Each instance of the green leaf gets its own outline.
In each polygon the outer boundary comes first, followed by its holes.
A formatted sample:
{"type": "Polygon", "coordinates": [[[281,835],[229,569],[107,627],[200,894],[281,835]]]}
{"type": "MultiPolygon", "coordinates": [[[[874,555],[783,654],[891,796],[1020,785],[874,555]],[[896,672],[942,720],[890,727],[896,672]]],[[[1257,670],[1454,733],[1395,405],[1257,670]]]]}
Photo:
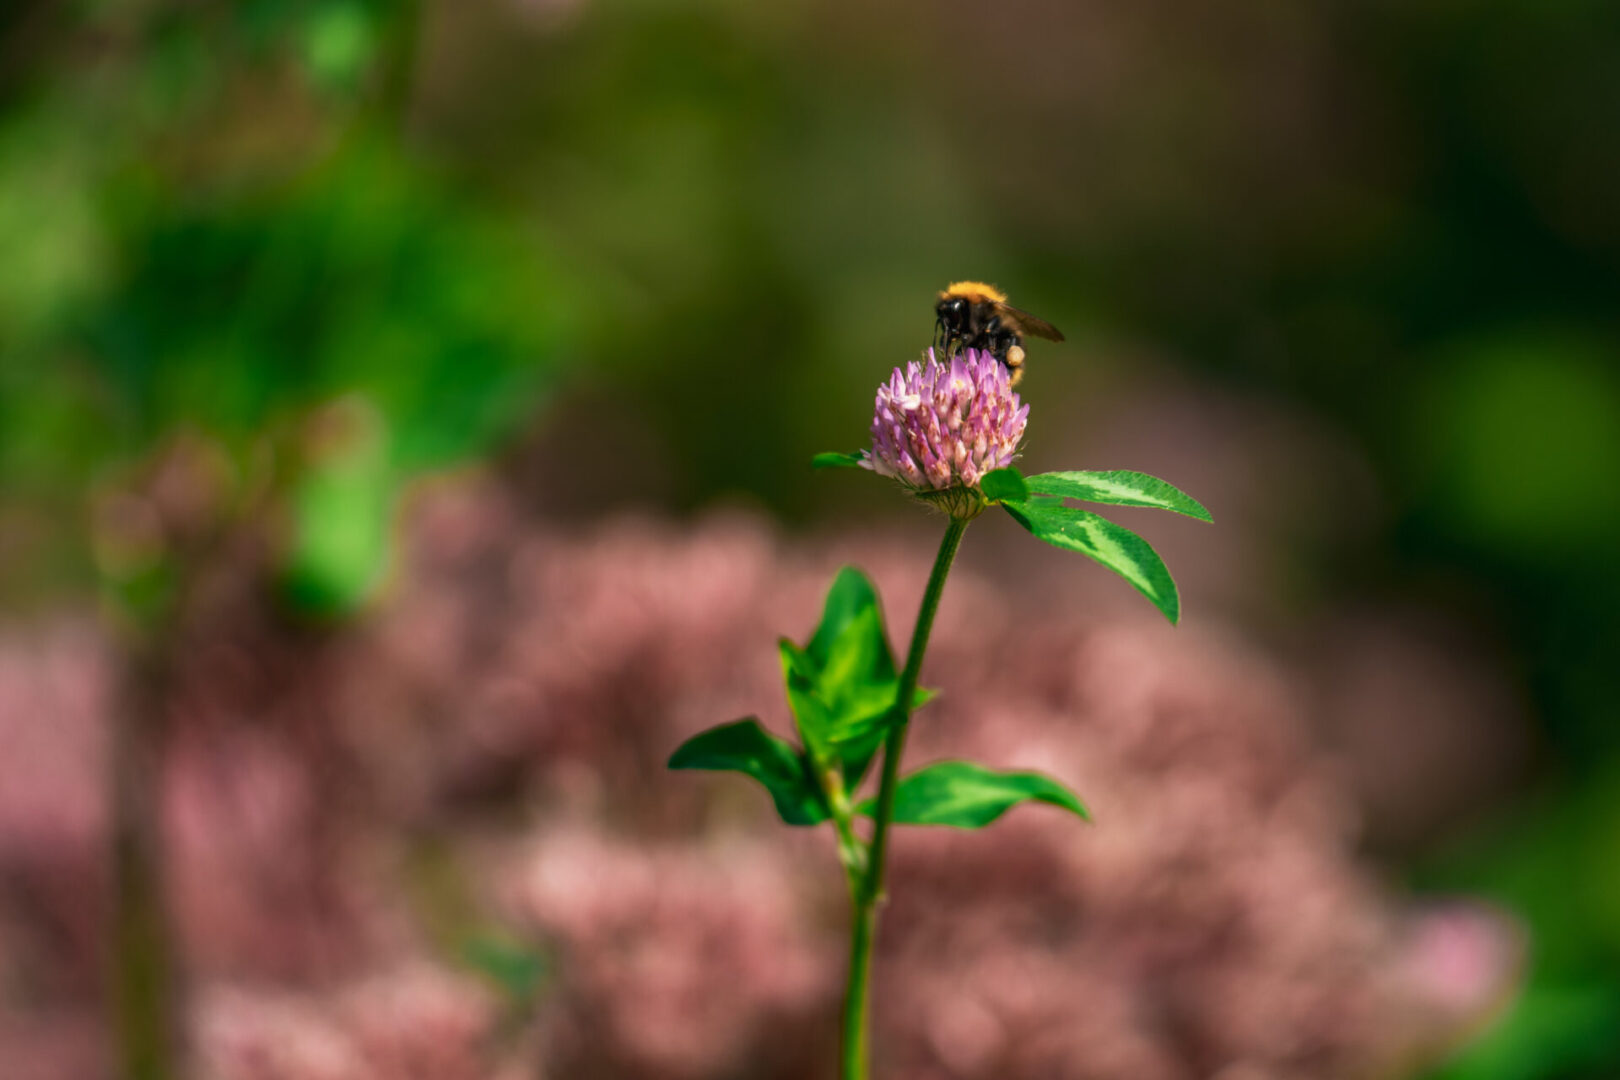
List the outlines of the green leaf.
{"type": "Polygon", "coordinates": [[[1135,533],[1092,512],[1065,506],[1054,499],[1032,499],[1026,502],[1003,504],[1009,513],[1036,537],[1054,546],[1081,552],[1122,576],[1147,597],[1173,624],[1179,619],[1179,599],[1174,581],[1162,560],[1147,542],[1135,533]]]}
{"type": "Polygon", "coordinates": [[[465,941],[460,950],[463,962],[492,981],[513,1004],[527,1006],[534,1002],[546,978],[548,965],[544,956],[532,945],[489,934],[482,934],[465,941]]]}
{"type": "MultiPolygon", "coordinates": [[[[846,789],[851,790],[860,784],[878,750],[883,744],[893,726],[900,721],[892,705],[877,716],[874,723],[862,726],[852,725],[844,729],[836,745],[836,752],[842,764],[846,789]]],[[[917,687],[913,695],[912,708],[913,713],[940,695],[938,690],[917,687]]],[[[897,684],[888,696],[891,702],[898,690],[897,684]]]]}
{"type": "Polygon", "coordinates": [[[393,514],[401,485],[390,464],[386,431],[375,421],[358,426],[348,445],[307,469],[289,493],[290,540],[280,570],[281,584],[290,601],[303,613],[320,618],[335,618],[352,613],[374,594],[385,576],[393,541],[393,514]]]}
{"type": "Polygon", "coordinates": [[[817,668],[826,668],[836,661],[844,665],[862,663],[869,665],[871,675],[879,681],[895,677],[895,667],[885,634],[876,588],[862,571],[852,566],[841,567],[827,595],[821,619],[805,651],[817,668]]]}
{"type": "Polygon", "coordinates": [[[814,825],[826,820],[829,815],[822,796],[801,755],[793,745],[762,728],[756,718],[749,718],[710,729],[691,738],[675,751],[668,763],[668,768],[741,772],[760,782],[770,794],[783,821],[791,825],[814,825]]]}
{"type": "Polygon", "coordinates": [[[987,472],[981,479],[980,488],[985,498],[992,502],[1011,501],[1023,501],[1029,497],[1030,491],[1023,476],[1015,468],[1005,467],[987,472]]]}
{"type": "MultiPolygon", "coordinates": [[[[859,663],[862,629],[872,621],[869,615],[860,619],[842,639],[832,664],[824,668],[816,665],[810,653],[785,640],[780,642],[786,692],[800,734],[817,759],[826,763],[840,762],[848,787],[858,783],[872,754],[890,727],[899,682],[892,674],[884,678],[859,663]]],[[[879,660],[873,667],[882,668],[879,660]]]]}
{"type": "MultiPolygon", "coordinates": [[[[1058,781],[1036,772],[998,772],[967,761],[945,761],[926,767],[901,779],[896,789],[892,820],[895,824],[940,825],[972,829],[984,827],[1021,802],[1036,801],[1058,806],[1088,821],[1090,815],[1078,798],[1058,781]]],[[[876,798],[863,801],[858,811],[871,817],[876,807],[876,798]]]]}
{"type": "Polygon", "coordinates": [[[1166,481],[1140,472],[1115,470],[1111,471],[1073,471],[1046,473],[1027,478],[1028,490],[1036,496],[1060,496],[1088,502],[1169,510],[1206,522],[1213,521],[1206,507],[1166,481]]]}
{"type": "Polygon", "coordinates": [[[859,453],[827,452],[815,454],[812,460],[812,467],[816,469],[841,468],[849,468],[860,467],[863,456],[859,453]]]}
{"type": "MultiPolygon", "coordinates": [[[[828,593],[820,623],[804,648],[784,639],[778,642],[787,695],[800,734],[820,768],[840,767],[846,787],[852,789],[862,780],[878,747],[895,722],[899,680],[875,588],[865,575],[853,567],[841,568],[828,593]]],[[[933,695],[919,688],[912,707],[919,707],[933,695]]]]}

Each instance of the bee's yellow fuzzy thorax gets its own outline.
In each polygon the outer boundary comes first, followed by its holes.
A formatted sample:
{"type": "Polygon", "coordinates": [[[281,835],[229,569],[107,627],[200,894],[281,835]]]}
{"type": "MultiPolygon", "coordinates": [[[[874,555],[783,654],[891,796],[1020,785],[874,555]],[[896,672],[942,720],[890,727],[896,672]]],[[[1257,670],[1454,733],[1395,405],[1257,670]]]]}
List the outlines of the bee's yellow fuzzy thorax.
{"type": "Polygon", "coordinates": [[[941,297],[961,297],[972,300],[990,300],[1000,303],[1006,303],[1006,294],[989,284],[971,281],[961,281],[949,284],[943,292],[941,297]]]}

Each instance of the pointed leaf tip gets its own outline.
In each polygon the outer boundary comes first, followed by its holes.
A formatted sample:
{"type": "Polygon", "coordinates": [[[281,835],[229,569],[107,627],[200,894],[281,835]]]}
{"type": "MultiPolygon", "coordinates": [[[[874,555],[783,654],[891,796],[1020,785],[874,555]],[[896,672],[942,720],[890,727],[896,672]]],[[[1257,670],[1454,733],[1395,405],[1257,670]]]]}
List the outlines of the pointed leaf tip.
{"type": "Polygon", "coordinates": [[[862,630],[871,640],[869,644],[874,653],[882,653],[872,659],[881,666],[886,658],[888,667],[892,670],[892,658],[884,635],[880,603],[875,586],[863,571],[853,565],[845,565],[839,569],[825,599],[821,618],[805,650],[819,665],[825,665],[836,643],[854,629],[862,630]],[[875,619],[875,626],[854,626],[864,618],[875,619]]]}
{"type": "Polygon", "coordinates": [[[838,452],[821,452],[812,457],[812,467],[816,469],[845,468],[861,467],[862,455],[858,452],[854,453],[838,452]]]}
{"type": "MultiPolygon", "coordinates": [[[[1000,772],[968,761],[947,761],[930,765],[902,779],[895,791],[894,824],[939,825],[976,830],[990,824],[1019,803],[1035,801],[1057,806],[1089,821],[1089,811],[1069,789],[1054,779],[1035,772],[1000,772]]],[[[876,800],[868,798],[858,809],[862,814],[872,815],[876,800]]]]}
{"type": "Polygon", "coordinates": [[[828,591],[820,623],[803,649],[786,640],[780,643],[787,694],[798,730],[818,768],[840,765],[846,786],[853,789],[860,781],[894,719],[899,680],[886,632],[876,589],[863,572],[849,565],[840,570],[828,591]]]}
{"type": "Polygon", "coordinates": [[[1180,612],[1177,588],[1166,566],[1148,542],[1130,530],[1087,510],[1064,506],[1058,499],[1032,499],[1026,502],[1003,504],[1008,513],[1035,537],[1054,546],[1082,553],[1123,577],[1154,604],[1172,624],[1178,622],[1180,612]]]}
{"type": "Polygon", "coordinates": [[[1027,478],[1028,489],[1036,496],[1061,497],[1102,504],[1163,509],[1206,522],[1213,521],[1209,511],[1199,502],[1168,482],[1148,474],[1125,470],[1104,471],[1066,471],[1040,474],[1027,478]]]}

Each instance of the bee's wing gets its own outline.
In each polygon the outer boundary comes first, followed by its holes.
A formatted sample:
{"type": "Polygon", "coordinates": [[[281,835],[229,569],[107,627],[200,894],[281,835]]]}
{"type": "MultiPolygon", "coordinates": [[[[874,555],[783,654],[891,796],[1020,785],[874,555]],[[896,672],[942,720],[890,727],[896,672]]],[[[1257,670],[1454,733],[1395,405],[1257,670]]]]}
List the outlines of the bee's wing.
{"type": "Polygon", "coordinates": [[[1015,322],[1022,332],[1056,342],[1065,341],[1064,335],[1056,327],[1041,319],[1005,303],[995,305],[1005,321],[1015,322]]]}

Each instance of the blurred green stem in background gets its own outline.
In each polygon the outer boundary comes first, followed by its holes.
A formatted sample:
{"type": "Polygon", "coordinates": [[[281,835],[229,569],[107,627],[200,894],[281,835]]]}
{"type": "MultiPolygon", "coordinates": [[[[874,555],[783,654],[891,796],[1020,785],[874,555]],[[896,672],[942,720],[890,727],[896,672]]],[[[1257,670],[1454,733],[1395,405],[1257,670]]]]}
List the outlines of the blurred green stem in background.
{"type": "Polygon", "coordinates": [[[850,961],[843,1019],[843,1080],[867,1080],[869,1073],[869,975],[877,918],[877,905],[882,901],[887,845],[902,754],[921,667],[945,582],[970,519],[952,516],[946,530],[924,592],[894,706],[898,716],[885,739],[882,777],[874,817],[874,832],[864,876],[856,885],[852,923],[850,961]]]}
{"type": "MultiPolygon", "coordinates": [[[[97,548],[103,616],[117,649],[117,671],[106,773],[110,819],[109,1003],[115,1035],[115,1074],[130,1080],[164,1080],[181,1074],[187,996],[180,940],[172,914],[164,808],[164,775],[172,738],[171,704],[175,699],[177,669],[188,645],[184,630],[195,581],[206,568],[219,564],[230,519],[228,507],[200,502],[187,513],[154,509],[155,534],[162,539],[143,551],[137,536],[122,534],[116,513],[92,514],[92,546],[97,548]]],[[[198,444],[179,440],[159,451],[151,462],[106,497],[107,503],[161,508],[160,491],[197,461],[198,444]]]]}
{"type": "Polygon", "coordinates": [[[106,985],[113,1074],[137,1080],[177,1076],[187,1056],[184,938],[169,906],[162,808],[177,660],[186,653],[190,586],[243,554],[220,543],[227,534],[269,537],[262,560],[247,571],[274,580],[278,603],[294,619],[332,622],[355,617],[386,579],[401,493],[416,476],[480,458],[528,424],[565,335],[551,263],[505,209],[476,210],[467,190],[426,168],[427,156],[404,149],[419,60],[421,0],[333,0],[317,4],[244,5],[189,19],[163,5],[119,14],[97,4],[60,28],[107,43],[105,80],[38,75],[37,105],[0,111],[0,207],[29,206],[27,215],[0,215],[0,236],[13,272],[0,277],[0,515],[21,505],[25,522],[78,523],[82,503],[98,504],[88,529],[42,524],[21,557],[0,557],[0,600],[47,581],[58,588],[97,582],[118,651],[113,740],[104,776],[109,817],[106,985]],[[120,134],[90,142],[76,133],[94,128],[120,134]],[[261,128],[270,134],[247,146],[236,135],[261,128]]]}
{"type": "Polygon", "coordinates": [[[114,909],[112,953],[114,1005],[121,1074],[130,1080],[159,1080],[173,1075],[180,998],[165,886],[160,775],[166,740],[165,707],[169,665],[160,645],[167,635],[148,634],[125,650],[119,695],[119,713],[109,765],[113,797],[112,846],[114,909]]]}

